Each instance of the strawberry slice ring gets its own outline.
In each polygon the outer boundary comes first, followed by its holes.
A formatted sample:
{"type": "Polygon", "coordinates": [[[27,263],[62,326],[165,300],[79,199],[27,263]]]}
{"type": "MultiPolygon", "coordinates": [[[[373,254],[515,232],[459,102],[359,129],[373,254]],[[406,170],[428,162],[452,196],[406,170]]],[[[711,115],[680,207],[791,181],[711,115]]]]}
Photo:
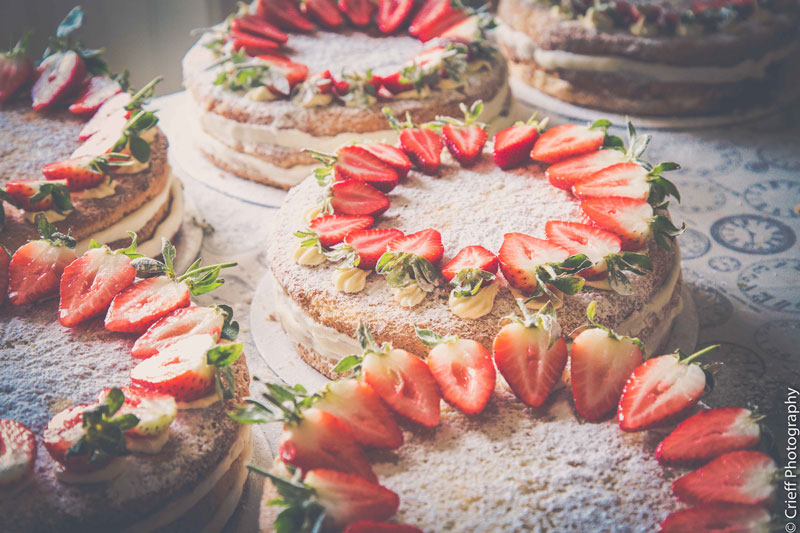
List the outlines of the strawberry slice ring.
{"type": "Polygon", "coordinates": [[[35,437],[32,431],[22,424],[13,420],[5,419],[0,419],[0,489],[18,484],[32,471],[36,455],[36,448],[35,437]]]}

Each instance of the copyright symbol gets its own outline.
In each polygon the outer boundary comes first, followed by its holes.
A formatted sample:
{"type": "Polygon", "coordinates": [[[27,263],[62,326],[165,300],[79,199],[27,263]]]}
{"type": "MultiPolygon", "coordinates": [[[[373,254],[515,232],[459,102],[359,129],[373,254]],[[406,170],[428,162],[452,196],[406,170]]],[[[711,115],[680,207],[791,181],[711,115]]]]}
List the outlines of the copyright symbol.
{"type": "Polygon", "coordinates": [[[785,526],[785,531],[788,533],[793,533],[796,531],[796,527],[795,523],[791,522],[787,522],[785,526]]]}

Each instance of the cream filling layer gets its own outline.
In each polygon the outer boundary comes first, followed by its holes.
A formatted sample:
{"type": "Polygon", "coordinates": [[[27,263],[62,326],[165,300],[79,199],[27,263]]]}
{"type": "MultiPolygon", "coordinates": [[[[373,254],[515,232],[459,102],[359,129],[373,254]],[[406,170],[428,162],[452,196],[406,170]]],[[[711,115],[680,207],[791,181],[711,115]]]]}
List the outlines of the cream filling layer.
{"type": "MultiPolygon", "coordinates": [[[[361,349],[356,340],[334,329],[317,322],[291,298],[273,276],[275,299],[275,313],[283,328],[292,341],[314,350],[318,354],[334,363],[349,355],[360,353],[361,349]]],[[[678,250],[672,268],[661,288],[652,296],[650,300],[639,312],[625,320],[616,328],[622,334],[637,334],[646,327],[646,319],[650,314],[657,313],[667,305],[672,297],[680,274],[680,254],[678,250]]],[[[683,307],[679,304],[669,315],[663,318],[659,331],[655,331],[646,339],[642,339],[649,346],[658,347],[668,333],[673,320],[683,307]]]]}
{"type": "Polygon", "coordinates": [[[136,232],[142,229],[170,199],[170,193],[173,200],[168,214],[157,226],[153,239],[138,244],[138,252],[151,257],[160,254],[161,246],[161,236],[173,237],[180,227],[183,219],[183,191],[180,183],[170,171],[167,184],[159,194],[147,203],[110,226],[79,242],[76,247],[76,252],[79,256],[87,250],[92,239],[102,243],[108,243],[127,238],[127,232],[132,231],[136,232]]]}
{"type": "Polygon", "coordinates": [[[177,401],[176,404],[178,410],[183,410],[207,408],[219,401],[219,397],[215,390],[210,394],[192,401],[187,402],[177,401]]]}
{"type": "Polygon", "coordinates": [[[661,82],[720,83],[731,83],[753,78],[758,79],[765,78],[767,67],[795,53],[799,43],[794,42],[782,48],[773,50],[758,59],[749,59],[728,67],[706,66],[681,66],[634,60],[616,56],[587,55],[557,50],[545,50],[537,48],[535,42],[527,35],[504,24],[500,24],[496,31],[497,39],[512,50],[518,58],[532,60],[545,69],[564,69],[599,72],[621,72],[633,74],[661,82]]]}

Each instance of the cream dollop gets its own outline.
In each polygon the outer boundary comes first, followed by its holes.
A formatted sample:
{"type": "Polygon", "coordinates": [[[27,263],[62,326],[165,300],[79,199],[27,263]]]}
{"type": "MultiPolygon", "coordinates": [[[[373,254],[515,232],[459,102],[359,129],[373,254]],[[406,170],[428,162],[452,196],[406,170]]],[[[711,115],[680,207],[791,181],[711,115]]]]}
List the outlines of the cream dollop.
{"type": "Polygon", "coordinates": [[[325,262],[326,258],[317,246],[311,246],[305,247],[298,241],[293,252],[293,259],[297,264],[305,266],[316,266],[325,262]]]}
{"type": "MultiPolygon", "coordinates": [[[[135,174],[143,171],[149,168],[152,157],[148,158],[148,161],[140,162],[131,156],[130,164],[124,165],[125,166],[114,167],[114,174],[135,174]]],[[[156,136],[157,128],[154,126],[140,133],[140,137],[152,146],[156,136]]],[[[129,146],[126,146],[119,152],[131,155],[129,146]]]]}
{"type": "Polygon", "coordinates": [[[93,484],[107,482],[112,480],[122,474],[124,467],[124,461],[120,458],[114,458],[106,465],[96,470],[86,473],[81,473],[69,472],[59,465],[55,469],[56,476],[59,481],[68,484],[93,484]]]}
{"type": "Polygon", "coordinates": [[[304,212],[303,217],[304,222],[307,224],[322,214],[322,207],[318,205],[310,207],[304,212]]]}
{"type": "Polygon", "coordinates": [[[259,86],[249,90],[245,93],[245,97],[253,101],[261,102],[264,101],[270,101],[276,99],[276,95],[270,90],[264,86],[259,86]]]}
{"type": "Polygon", "coordinates": [[[458,317],[464,319],[477,319],[490,313],[492,310],[495,298],[498,292],[499,284],[495,282],[484,286],[474,295],[455,297],[455,291],[451,291],[448,303],[451,310],[458,317]]]}
{"type": "MultiPolygon", "coordinates": [[[[526,303],[526,308],[539,311],[547,302],[551,302],[552,308],[555,309],[560,309],[563,305],[563,293],[559,290],[551,287],[550,290],[558,297],[555,299],[551,299],[545,294],[526,303]]],[[[511,287],[511,292],[515,299],[522,298],[526,297],[516,289],[511,287]]]]}
{"type": "Polygon", "coordinates": [[[396,302],[403,307],[410,308],[415,306],[422,302],[426,296],[426,292],[421,289],[418,284],[413,282],[410,284],[401,288],[393,288],[392,291],[393,296],[396,302]]]}
{"type": "MultiPolygon", "coordinates": [[[[73,211],[70,210],[63,214],[59,213],[54,210],[47,210],[45,211],[41,211],[45,216],[47,220],[51,223],[64,220],[73,211]]],[[[40,212],[30,212],[26,211],[23,215],[23,217],[28,223],[35,224],[35,216],[40,212]]]]}
{"type": "Polygon", "coordinates": [[[219,397],[215,390],[212,393],[206,396],[188,402],[176,401],[177,409],[179,410],[200,409],[209,407],[219,401],[219,397]]]}
{"type": "Polygon", "coordinates": [[[158,454],[163,448],[169,439],[170,429],[167,428],[157,435],[150,437],[144,437],[130,436],[126,435],[126,446],[129,451],[133,453],[137,453],[153,455],[158,454]]]}
{"type": "Polygon", "coordinates": [[[336,289],[341,292],[350,293],[356,293],[362,291],[366,285],[366,280],[369,272],[356,267],[342,269],[335,269],[333,275],[333,282],[336,289]]]}
{"type": "Polygon", "coordinates": [[[584,287],[590,287],[599,290],[609,291],[612,290],[609,283],[607,276],[606,278],[594,280],[585,280],[584,287]]]}
{"type": "Polygon", "coordinates": [[[114,195],[116,188],[116,182],[109,176],[100,184],[94,187],[75,192],[71,194],[72,198],[89,199],[87,198],[98,199],[104,198],[114,195]]]}

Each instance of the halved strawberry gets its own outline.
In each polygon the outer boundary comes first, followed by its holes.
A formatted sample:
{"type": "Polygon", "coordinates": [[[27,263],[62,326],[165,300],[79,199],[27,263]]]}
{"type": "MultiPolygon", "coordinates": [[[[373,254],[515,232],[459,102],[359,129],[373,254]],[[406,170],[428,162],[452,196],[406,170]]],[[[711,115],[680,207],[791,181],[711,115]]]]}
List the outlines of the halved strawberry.
{"type": "Polygon", "coordinates": [[[77,98],[69,107],[70,112],[79,115],[86,115],[91,114],[97,111],[101,105],[113,96],[124,91],[119,82],[107,76],[98,76],[91,77],[80,93],[77,98]]]}
{"type": "Polygon", "coordinates": [[[661,442],[656,450],[656,457],[661,464],[692,466],[704,463],[727,452],[756,448],[760,439],[760,417],[750,410],[742,408],[718,408],[716,409],[706,409],[686,419],[668,436],[661,442]]]}
{"type": "Polygon", "coordinates": [[[449,0],[426,0],[413,19],[409,27],[409,33],[424,42],[434,38],[467,16],[466,12],[453,6],[449,0]]]}
{"type": "Polygon", "coordinates": [[[341,266],[345,268],[351,265],[369,271],[373,270],[381,256],[386,252],[389,243],[404,235],[400,230],[384,228],[369,229],[352,231],[346,235],[342,244],[334,249],[337,253],[328,256],[331,261],[345,260],[341,266]]]}
{"type": "Polygon", "coordinates": [[[495,389],[496,377],[495,368],[489,353],[482,345],[473,340],[450,336],[444,337],[432,331],[417,329],[417,336],[425,345],[433,347],[428,354],[427,363],[431,373],[438,384],[443,397],[448,403],[466,414],[476,414],[482,412],[495,389]]]}
{"type": "Polygon", "coordinates": [[[358,520],[358,521],[350,523],[344,531],[344,533],[424,533],[420,529],[414,526],[403,524],[380,522],[369,520],[358,520]]]}
{"type": "Polygon", "coordinates": [[[549,163],[556,163],[563,160],[598,150],[603,146],[607,130],[610,124],[607,120],[599,120],[588,126],[569,124],[556,126],[544,132],[534,145],[530,153],[530,158],[535,161],[541,161],[549,163]]]}
{"type": "Polygon", "coordinates": [[[620,428],[627,432],[639,431],[671,423],[695,407],[706,386],[706,376],[704,371],[694,360],[719,346],[710,346],[687,357],[679,353],[650,358],[634,370],[624,387],[618,408],[618,417],[620,428]]]}
{"type": "Polygon", "coordinates": [[[554,311],[548,304],[535,315],[531,315],[526,306],[522,303],[523,318],[509,317],[510,321],[503,326],[494,339],[493,344],[493,356],[498,369],[516,396],[529,406],[538,407],[544,403],[563,373],[567,360],[567,348],[556,319],[554,311]]]}
{"type": "Polygon", "coordinates": [[[411,12],[414,7],[414,0],[379,0],[377,20],[378,26],[381,32],[388,34],[392,33],[402,26],[408,19],[411,12]]]}
{"type": "MultiPolygon", "coordinates": [[[[124,402],[117,412],[117,415],[132,414],[138,418],[138,424],[125,432],[127,436],[147,438],[156,436],[167,430],[177,414],[177,406],[173,396],[144,388],[132,386],[118,388],[124,395],[124,402]]],[[[98,394],[98,403],[105,403],[111,389],[105,389],[98,394]]]]}
{"type": "Polygon", "coordinates": [[[773,502],[777,492],[776,481],[778,470],[773,458],[761,452],[750,450],[742,450],[724,454],[697,470],[673,481],[673,491],[680,501],[694,504],[715,502],[753,505],[773,502]]]}
{"type": "Polygon", "coordinates": [[[32,471],[37,454],[37,450],[34,433],[24,425],[14,420],[0,418],[0,487],[7,487],[20,481],[32,471]]]}
{"type": "Polygon", "coordinates": [[[497,133],[493,140],[493,158],[496,164],[502,169],[509,169],[528,161],[528,155],[546,121],[539,122],[535,120],[535,113],[525,122],[519,122],[497,133]]]}
{"type": "Polygon", "coordinates": [[[498,259],[496,255],[482,246],[473,245],[461,249],[441,270],[443,276],[449,283],[463,270],[475,269],[493,274],[497,273],[498,267],[498,259]]]}
{"type": "Polygon", "coordinates": [[[337,160],[334,166],[335,180],[357,179],[368,183],[377,189],[385,193],[389,192],[398,184],[399,176],[393,167],[383,161],[361,146],[351,145],[338,149],[337,154],[337,160]]]}
{"type": "Polygon", "coordinates": [[[437,230],[431,229],[426,229],[399,237],[388,244],[387,252],[393,252],[399,254],[409,254],[424,258],[431,263],[435,265],[441,261],[444,250],[441,239],[441,235],[437,230]]]}
{"type": "Polygon", "coordinates": [[[337,5],[340,11],[345,14],[352,24],[358,27],[363,27],[368,25],[371,21],[372,13],[375,7],[375,5],[369,0],[338,0],[337,5]]]}
{"type": "Polygon", "coordinates": [[[414,83],[408,80],[403,75],[401,71],[397,71],[385,76],[378,77],[381,87],[389,91],[392,95],[396,95],[414,89],[414,83]]]}
{"type": "Polygon", "coordinates": [[[380,398],[367,383],[351,379],[342,379],[329,383],[314,402],[314,406],[335,416],[347,425],[356,441],[365,446],[395,449],[403,444],[403,435],[392,414],[380,398]]]}
{"type": "Polygon", "coordinates": [[[132,348],[131,355],[135,358],[144,359],[154,356],[166,348],[187,337],[200,334],[207,334],[216,339],[220,338],[224,326],[230,316],[225,308],[216,306],[206,307],[191,306],[175,310],[154,323],[137,339],[132,348]]]}
{"type": "Polygon", "coordinates": [[[70,327],[104,313],[115,296],[122,290],[133,282],[136,276],[136,270],[131,264],[131,255],[135,257],[135,241],[130,248],[113,252],[106,246],[91,248],[80,257],[65,267],[60,283],[59,321],[63,326],[70,327]]]}
{"type": "Polygon", "coordinates": [[[298,84],[303,82],[307,78],[309,70],[307,65],[293,61],[282,54],[274,52],[272,53],[261,53],[255,57],[273,67],[284,75],[289,84],[290,88],[294,88],[298,84]]]}
{"type": "Polygon", "coordinates": [[[582,201],[580,205],[582,210],[593,223],[616,234],[621,238],[623,250],[634,250],[641,249],[652,238],[660,246],[668,249],[672,240],[683,231],[683,228],[677,228],[664,215],[656,215],[652,206],[645,200],[631,198],[605,197],[603,198],[589,198],[582,201]]]}
{"type": "Polygon", "coordinates": [[[594,319],[596,306],[593,301],[586,312],[593,327],[584,330],[574,338],[572,345],[570,373],[573,396],[576,410],[585,419],[590,421],[599,420],[616,409],[624,386],[634,369],[642,363],[643,354],[641,342],[637,339],[618,335],[611,330],[596,323],[594,319]]]}
{"type": "Polygon", "coordinates": [[[302,0],[300,4],[300,11],[304,14],[312,18],[323,27],[328,28],[335,28],[341,25],[343,21],[341,14],[338,9],[336,3],[332,0],[302,0]]]}
{"type": "Polygon", "coordinates": [[[299,232],[294,235],[298,236],[302,234],[304,238],[315,238],[323,248],[328,249],[342,242],[348,234],[354,231],[366,229],[370,227],[374,221],[373,217],[362,215],[323,215],[312,220],[309,224],[309,232],[299,232]]]}
{"type": "Polygon", "coordinates": [[[541,283],[539,279],[538,268],[546,264],[564,262],[570,255],[567,250],[551,242],[520,233],[506,233],[498,255],[500,266],[504,276],[510,285],[526,294],[531,294],[541,287],[541,283]]]}
{"type": "Polygon", "coordinates": [[[230,30],[245,33],[249,33],[263,38],[272,40],[279,44],[285,44],[288,39],[288,35],[276,27],[255,15],[242,15],[231,20],[230,26],[230,30]]]}
{"type": "MultiPolygon", "coordinates": [[[[60,278],[66,266],[76,259],[75,250],[76,240],[59,232],[47,220],[46,215],[39,213],[35,220],[41,239],[28,242],[16,251],[10,261],[8,272],[8,297],[12,304],[21,305],[39,300],[58,293],[60,278]]],[[[9,257],[4,249],[0,256],[9,257]]]]}
{"type": "Polygon", "coordinates": [[[437,117],[437,120],[443,123],[442,132],[445,142],[451,154],[463,167],[471,166],[481,155],[488,136],[484,124],[476,122],[483,109],[483,101],[477,100],[468,108],[463,102],[459,105],[465,117],[463,121],[447,117],[437,117]]]}
{"type": "Polygon", "coordinates": [[[677,533],[698,532],[721,533],[768,533],[773,530],[771,514],[761,505],[749,505],[714,503],[685,508],[674,511],[661,522],[659,533],[677,533]]]}
{"type": "Polygon", "coordinates": [[[32,106],[34,110],[39,111],[52,107],[78,88],[86,75],[86,67],[79,54],[72,50],[58,52],[46,57],[38,67],[40,73],[31,90],[32,98],[32,106]]]}
{"type": "Polygon", "coordinates": [[[638,163],[630,162],[623,162],[608,167],[595,173],[573,185],[572,190],[573,194],[579,198],[602,197],[611,196],[615,197],[636,198],[647,201],[652,205],[661,205],[668,196],[673,196],[680,201],[680,196],[674,184],[661,176],[661,172],[680,168],[676,163],[662,163],[649,170],[638,163]]]}
{"type": "Polygon", "coordinates": [[[10,256],[8,250],[0,243],[0,307],[5,301],[7,296],[8,290],[10,256]]]}
{"type": "Polygon", "coordinates": [[[61,464],[70,471],[77,472],[87,472],[102,466],[103,462],[98,462],[91,466],[86,455],[68,454],[69,450],[84,436],[83,419],[83,412],[92,407],[89,403],[72,407],[60,412],[50,419],[42,437],[44,446],[53,459],[61,464]]]}
{"type": "Polygon", "coordinates": [[[545,172],[552,186],[565,190],[571,190],[573,185],[599,171],[623,161],[626,155],[621,151],[614,149],[603,149],[566,159],[549,166],[545,172]]]}
{"type": "Polygon", "coordinates": [[[233,50],[238,51],[244,50],[250,56],[257,56],[261,54],[268,54],[280,48],[280,44],[272,40],[244,32],[231,31],[227,37],[232,43],[233,50]]]}
{"type": "Polygon", "coordinates": [[[14,180],[6,183],[5,190],[8,196],[8,201],[19,208],[31,212],[40,212],[52,209],[63,214],[69,212],[73,208],[69,191],[64,181],[20,180],[14,180]]]}
{"type": "Polygon", "coordinates": [[[441,152],[444,147],[444,143],[440,135],[433,130],[423,127],[416,127],[407,113],[405,122],[400,122],[392,113],[388,107],[382,110],[389,121],[391,126],[399,135],[400,144],[402,148],[417,168],[426,173],[432,174],[436,172],[441,164],[441,152]]]}
{"type": "Polygon", "coordinates": [[[293,0],[258,0],[256,10],[257,16],[266,21],[274,24],[284,30],[293,31],[312,31],[314,26],[300,11],[297,3],[293,0]]]}
{"type": "Polygon", "coordinates": [[[120,167],[129,164],[131,157],[126,154],[112,152],[97,156],[87,155],[47,164],[42,168],[42,172],[46,179],[51,181],[56,180],[64,181],[69,191],[76,192],[95,187],[103,183],[111,176],[113,167],[120,167]]]}
{"type": "Polygon", "coordinates": [[[103,103],[88,122],[84,125],[79,134],[79,140],[84,141],[102,130],[111,132],[112,131],[121,132],[129,117],[127,116],[128,112],[125,108],[131,101],[131,94],[127,92],[123,92],[115,95],[110,98],[103,103]]]}
{"type": "Polygon", "coordinates": [[[399,148],[383,143],[368,143],[359,146],[395,169],[400,180],[408,174],[412,164],[407,155],[399,148]]]}
{"type": "Polygon", "coordinates": [[[20,39],[10,50],[4,52],[0,52],[0,105],[6,101],[30,79],[33,70],[32,61],[26,56],[29,34],[20,39]]]}
{"type": "Polygon", "coordinates": [[[616,235],[608,231],[583,223],[563,221],[547,221],[545,228],[548,241],[562,247],[571,255],[581,253],[587,256],[592,263],[592,267],[581,272],[582,276],[591,277],[601,274],[607,270],[605,257],[617,254],[621,251],[621,241],[616,235]]]}
{"type": "Polygon", "coordinates": [[[376,217],[385,212],[390,206],[389,198],[385,194],[364,181],[353,179],[335,182],[331,187],[331,196],[330,203],[335,213],[349,215],[365,215],[376,217]]]}
{"type": "Polygon", "coordinates": [[[440,39],[468,44],[480,39],[484,38],[484,31],[487,24],[491,22],[491,17],[487,17],[485,13],[478,13],[467,17],[461,21],[454,24],[438,35],[440,39]]]}

